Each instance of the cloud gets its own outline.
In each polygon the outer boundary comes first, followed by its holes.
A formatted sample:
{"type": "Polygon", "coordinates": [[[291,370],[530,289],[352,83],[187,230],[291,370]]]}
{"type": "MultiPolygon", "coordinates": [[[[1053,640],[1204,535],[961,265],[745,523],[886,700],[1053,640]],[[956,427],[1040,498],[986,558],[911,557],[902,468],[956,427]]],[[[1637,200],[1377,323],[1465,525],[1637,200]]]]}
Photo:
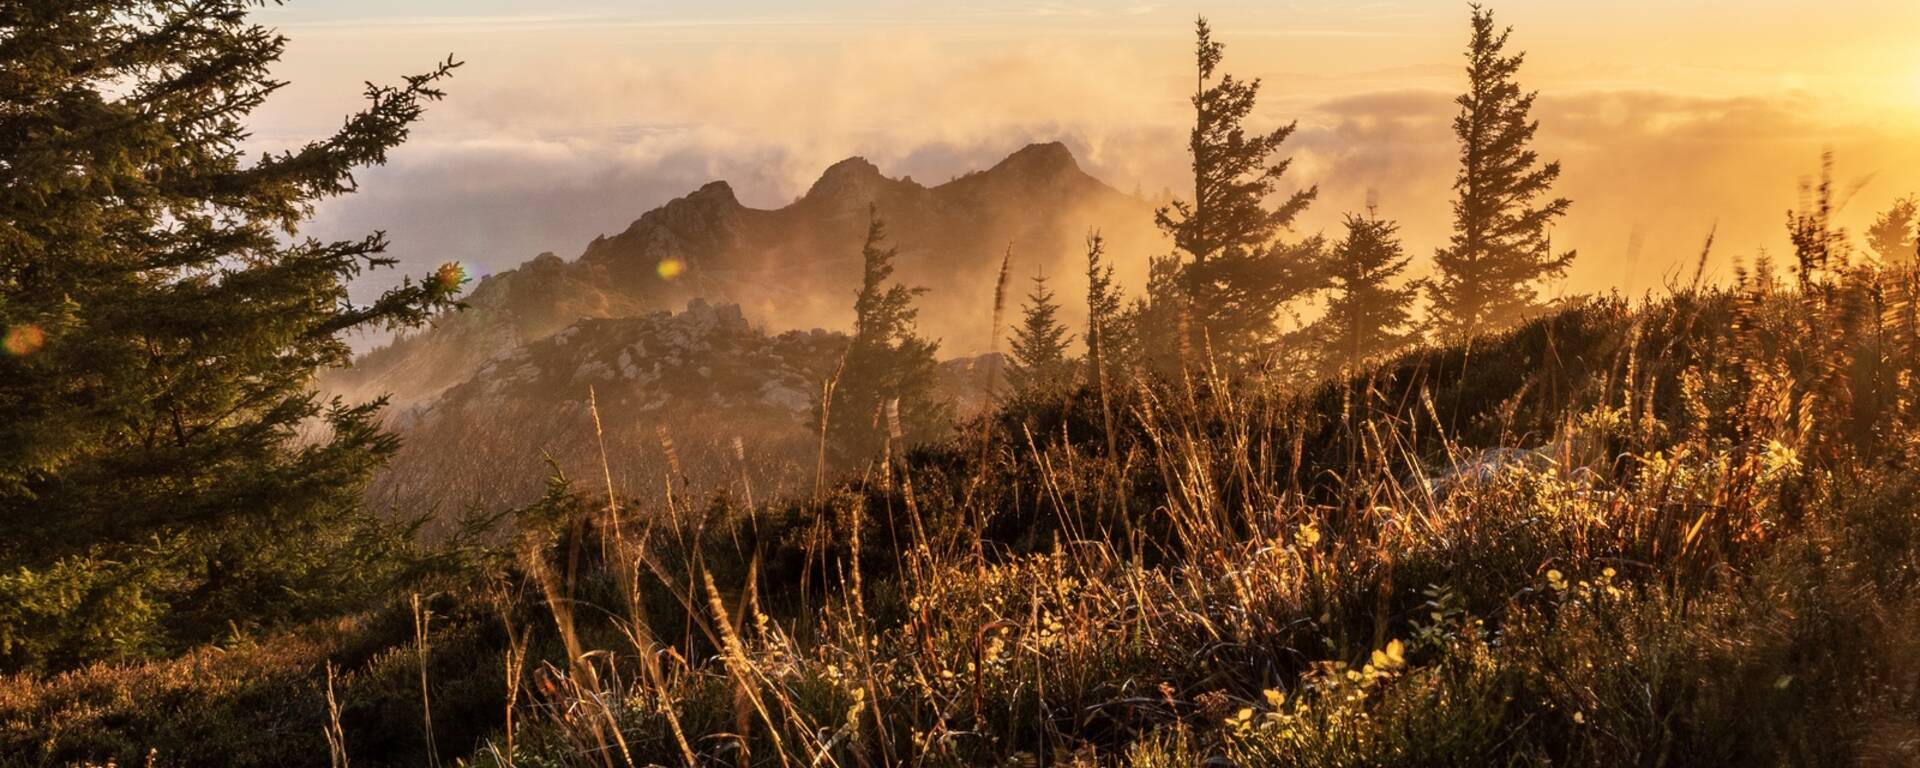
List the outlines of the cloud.
{"type": "MultiPolygon", "coordinates": [[[[645,57],[573,57],[529,73],[479,59],[454,82],[452,99],[431,111],[414,141],[394,154],[391,165],[364,173],[362,193],[324,204],[309,233],[340,238],[386,228],[408,274],[457,258],[482,273],[507,268],[545,250],[572,258],[597,234],[618,232],[641,213],[714,179],[727,179],[750,206],[775,207],[802,193],[827,165],[851,155],[866,156],[890,175],[910,175],[929,185],[989,164],[1029,141],[1065,140],[1088,170],[1124,191],[1184,190],[1186,104],[1181,51],[1148,56],[1131,47],[1024,43],[970,47],[906,32],[827,46],[688,47],[645,57]]],[[[1707,231],[1718,225],[1722,277],[1731,257],[1785,247],[1779,221],[1824,147],[1835,149],[1844,181],[1878,173],[1842,216],[1857,229],[1879,204],[1920,187],[1920,145],[1906,124],[1868,124],[1831,117],[1825,100],[1805,94],[1723,98],[1639,89],[1543,93],[1536,107],[1541,155],[1564,165],[1558,192],[1575,200],[1571,213],[1555,232],[1556,244],[1582,251],[1563,291],[1653,290],[1677,264],[1690,263],[1707,231]]],[[[1284,77],[1270,81],[1258,125],[1297,119],[1292,182],[1318,185],[1322,196],[1300,223],[1301,231],[1334,230],[1343,211],[1358,210],[1373,189],[1385,215],[1401,219],[1406,243],[1420,265],[1446,237],[1457,148],[1452,135],[1453,95],[1445,90],[1359,88],[1380,78],[1371,70],[1354,81],[1317,80],[1304,92],[1284,77]]],[[[364,294],[398,277],[396,272],[373,275],[358,289],[364,294]]]]}

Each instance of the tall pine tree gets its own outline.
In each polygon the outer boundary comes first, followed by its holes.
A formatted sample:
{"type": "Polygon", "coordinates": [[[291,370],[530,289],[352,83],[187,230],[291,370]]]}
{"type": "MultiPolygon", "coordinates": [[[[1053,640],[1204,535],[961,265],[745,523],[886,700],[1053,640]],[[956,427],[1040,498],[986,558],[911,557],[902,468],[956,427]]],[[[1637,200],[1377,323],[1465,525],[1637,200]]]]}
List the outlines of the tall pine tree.
{"type": "Polygon", "coordinates": [[[830,400],[825,403],[829,439],[841,461],[858,461],[876,456],[890,437],[896,417],[904,442],[913,443],[933,438],[950,420],[946,404],[937,400],[934,391],[938,376],[937,343],[918,336],[915,326],[917,311],[912,302],[927,290],[891,282],[898,248],[883,246],[887,231],[875,208],[870,207],[870,224],[863,250],[863,277],[855,302],[855,326],[843,366],[835,382],[830,400]]]}
{"type": "Polygon", "coordinates": [[[1017,397],[1028,397],[1061,392],[1072,384],[1076,363],[1066,353],[1074,337],[1059,320],[1054,294],[1046,285],[1046,277],[1042,274],[1033,278],[1034,285],[1023,308],[1023,321],[1015,330],[1007,371],[1009,384],[1017,397]]]}
{"type": "Polygon", "coordinates": [[[361,487],[396,445],[374,422],[378,404],[321,403],[309,389],[315,370],[349,360],[344,331],[414,324],[449,304],[463,279],[455,266],[360,305],[348,301],[347,282],[369,267],[390,265],[382,235],[327,243],[298,236],[315,202],[354,190],[354,170],[383,162],[432,100],[452,61],[393,86],[368,86],[367,105],[335,134],[287,152],[250,156],[246,119],[282,85],[268,73],[287,41],[248,19],[250,0],[74,0],[0,5],[0,237],[0,324],[8,343],[0,358],[0,622],[0,633],[44,644],[0,643],[0,666],[61,665],[134,654],[259,623],[308,615],[331,597],[363,586],[384,567],[362,556],[372,522],[358,510],[361,487]]]}
{"type": "Polygon", "coordinates": [[[1430,287],[1436,336],[1443,342],[1463,342],[1476,334],[1500,330],[1535,314],[1545,306],[1537,291],[1544,280],[1563,274],[1576,255],[1570,251],[1556,255],[1551,250],[1549,227],[1572,203],[1561,197],[1536,205],[1560,174],[1558,162],[1541,163],[1531,145],[1539,124],[1529,116],[1536,94],[1522,91],[1514,79],[1525,54],[1503,55],[1511,29],[1497,29],[1491,12],[1475,5],[1472,14],[1472,34],[1467,53],[1469,89],[1455,101],[1462,107],[1453,125],[1461,146],[1461,167],[1455,183],[1454,230],[1449,246],[1437,251],[1435,261],[1439,277],[1430,287]]]}
{"type": "Polygon", "coordinates": [[[1366,215],[1348,214],[1345,218],[1346,235],[1334,246],[1329,267],[1330,293],[1326,314],[1305,331],[1321,348],[1319,371],[1321,375],[1349,374],[1369,362],[1400,352],[1417,342],[1421,334],[1412,317],[1412,307],[1423,284],[1419,280],[1396,285],[1410,263],[1398,238],[1398,224],[1381,218],[1370,208],[1366,215]]]}
{"type": "MultiPolygon", "coordinates": [[[[1267,207],[1291,161],[1279,155],[1283,144],[1295,130],[1293,123],[1265,133],[1248,133],[1244,123],[1255,107],[1261,81],[1243,81],[1216,71],[1223,57],[1223,45],[1213,41],[1205,18],[1196,21],[1196,81],[1192,102],[1195,120],[1189,140],[1194,189],[1191,201],[1176,200],[1156,213],[1156,224],[1172,239],[1179,259],[1177,280],[1162,281],[1161,294],[1149,303],[1181,306],[1186,317],[1186,353],[1211,352],[1217,362],[1240,366],[1261,358],[1275,337],[1277,315],[1284,307],[1317,287],[1316,248],[1282,246],[1277,239],[1318,194],[1314,187],[1294,192],[1276,206],[1267,207]],[[1183,295],[1165,295],[1175,285],[1183,295]]],[[[1142,330],[1163,336],[1174,328],[1163,324],[1142,330]]],[[[1174,346],[1163,339],[1158,345],[1163,349],[1174,346]]]]}

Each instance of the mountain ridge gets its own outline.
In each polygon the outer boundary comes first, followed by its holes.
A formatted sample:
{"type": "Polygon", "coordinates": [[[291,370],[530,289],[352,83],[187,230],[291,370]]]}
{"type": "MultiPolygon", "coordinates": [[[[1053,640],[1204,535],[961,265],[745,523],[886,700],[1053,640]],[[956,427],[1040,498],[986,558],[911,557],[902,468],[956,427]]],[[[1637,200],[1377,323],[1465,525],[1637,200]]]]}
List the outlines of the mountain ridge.
{"type": "Polygon", "coordinates": [[[423,406],[472,375],[489,359],[568,327],[580,319],[629,317],[686,306],[693,299],[740,305],[751,319],[775,330],[845,326],[851,319],[851,298],[859,276],[859,257],[870,205],[888,225],[888,245],[900,248],[899,280],[935,289],[922,298],[922,332],[944,341],[944,357],[993,349],[986,318],[1001,257],[1011,247],[1017,266],[1039,266],[1051,273],[1073,272],[1079,243],[1089,229],[1107,230],[1110,241],[1145,240],[1115,233],[1147,218],[1151,206],[1087,174],[1064,143],[1028,144],[989,167],[934,186],[885,175],[873,162],[856,155],[828,166],[804,195],[784,207],[762,209],[743,205],[728,182],[719,179],[644,213],[618,233],[596,235],[575,260],[562,259],[551,251],[478,281],[466,298],[467,310],[439,317],[430,327],[360,356],[351,367],[327,373],[319,382],[321,390],[360,399],[389,395],[397,411],[423,406]]]}

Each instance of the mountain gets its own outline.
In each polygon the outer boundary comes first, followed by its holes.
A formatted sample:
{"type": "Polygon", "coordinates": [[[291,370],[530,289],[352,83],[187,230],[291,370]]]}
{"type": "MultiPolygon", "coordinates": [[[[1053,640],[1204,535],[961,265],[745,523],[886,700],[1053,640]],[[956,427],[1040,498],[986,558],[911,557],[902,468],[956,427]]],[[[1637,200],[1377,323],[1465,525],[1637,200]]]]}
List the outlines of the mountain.
{"type": "MultiPolygon", "coordinates": [[[[744,206],[725,182],[715,181],[643,215],[619,235],[596,237],[573,262],[547,252],[511,270],[481,279],[467,298],[468,309],[438,318],[432,327],[365,354],[349,368],[330,373],[320,383],[321,390],[360,399],[387,394],[399,415],[470,379],[493,359],[587,319],[632,317],[683,306],[695,299],[740,305],[746,319],[769,328],[848,328],[860,270],[860,253],[871,205],[887,223],[890,244],[900,248],[898,279],[931,289],[920,301],[922,332],[941,340],[943,357],[988,351],[993,282],[1003,255],[1011,248],[1017,278],[1037,271],[1076,276],[1083,270],[1081,244],[1089,229],[1103,229],[1126,271],[1144,272],[1145,255],[1160,244],[1150,232],[1150,203],[1115,190],[1084,172],[1064,144],[1029,145],[990,167],[929,188],[907,178],[888,178],[872,162],[856,157],[831,165],[801,198],[783,208],[764,210],[744,206]]],[[[1073,278],[1057,283],[1065,296],[1075,292],[1073,278]]]]}

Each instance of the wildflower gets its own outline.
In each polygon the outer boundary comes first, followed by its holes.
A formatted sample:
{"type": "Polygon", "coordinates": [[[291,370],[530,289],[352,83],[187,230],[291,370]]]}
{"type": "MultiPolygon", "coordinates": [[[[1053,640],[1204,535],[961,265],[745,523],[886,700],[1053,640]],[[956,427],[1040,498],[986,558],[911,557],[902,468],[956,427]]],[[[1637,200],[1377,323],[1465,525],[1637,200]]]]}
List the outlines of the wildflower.
{"type": "Polygon", "coordinates": [[[862,687],[853,687],[852,692],[852,705],[847,706],[847,728],[858,728],[860,724],[860,710],[866,707],[866,689],[862,687]]]}
{"type": "Polygon", "coordinates": [[[1267,689],[1263,691],[1263,696],[1270,709],[1278,710],[1285,704],[1286,698],[1286,694],[1282,691],[1275,689],[1267,689]]]}
{"type": "Polygon", "coordinates": [[[1296,542],[1301,546],[1310,548],[1317,545],[1321,539],[1321,535],[1316,526],[1311,523],[1307,523],[1300,526],[1296,534],[1296,542]]]}

